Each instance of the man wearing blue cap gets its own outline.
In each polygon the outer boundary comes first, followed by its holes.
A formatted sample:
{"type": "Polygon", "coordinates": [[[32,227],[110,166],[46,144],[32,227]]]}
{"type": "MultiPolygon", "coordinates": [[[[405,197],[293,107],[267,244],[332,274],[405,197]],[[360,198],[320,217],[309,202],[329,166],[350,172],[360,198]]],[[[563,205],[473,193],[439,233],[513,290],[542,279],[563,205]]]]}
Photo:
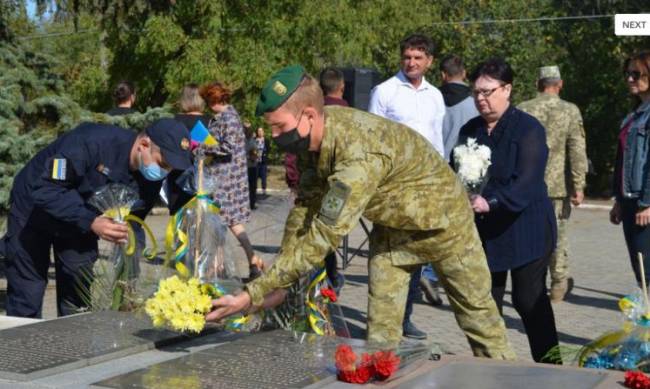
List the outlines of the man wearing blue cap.
{"type": "Polygon", "coordinates": [[[288,216],[279,256],[267,273],[246,285],[244,292],[234,296],[229,295],[213,301],[214,310],[206,316],[208,320],[217,320],[237,312],[267,306],[270,294],[278,288],[286,288],[315,267],[322,266],[324,255],[336,247],[343,236],[351,231],[362,215],[374,224],[370,237],[370,258],[368,262],[368,340],[378,347],[389,348],[399,345],[410,276],[414,269],[425,263],[432,263],[446,290],[457,320],[476,356],[509,359],[515,358],[505,336],[505,325],[492,298],[490,274],[464,188],[446,162],[423,137],[404,125],[355,109],[323,105],[322,92],[317,82],[299,66],[290,66],[276,73],[263,88],[257,107],[257,115],[263,115],[279,148],[299,155],[301,176],[296,203],[288,216]]]}
{"type": "Polygon", "coordinates": [[[119,127],[92,123],[84,123],[60,137],[33,157],[15,178],[11,193],[7,232],[3,239],[6,259],[6,274],[8,285],[6,306],[7,316],[41,317],[44,292],[47,285],[51,247],[55,256],[58,315],[74,314],[84,303],[78,293],[79,283],[85,281],[81,274],[92,274],[92,266],[97,257],[97,238],[113,242],[125,242],[128,236],[127,227],[99,214],[97,210],[87,204],[87,200],[98,190],[107,184],[116,183],[134,187],[144,203],[134,215],[144,217],[152,207],[164,179],[171,170],[185,170],[191,166],[189,133],[182,123],[170,119],[163,119],[155,122],[139,134],[119,127]]]}

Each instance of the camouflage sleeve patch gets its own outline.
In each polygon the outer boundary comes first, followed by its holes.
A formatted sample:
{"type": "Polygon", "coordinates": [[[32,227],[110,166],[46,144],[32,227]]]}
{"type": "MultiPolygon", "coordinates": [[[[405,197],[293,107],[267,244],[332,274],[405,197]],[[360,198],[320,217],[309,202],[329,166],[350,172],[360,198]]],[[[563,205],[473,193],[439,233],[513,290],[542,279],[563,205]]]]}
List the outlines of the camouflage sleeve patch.
{"type": "Polygon", "coordinates": [[[336,222],[340,215],[351,193],[351,187],[340,181],[334,181],[332,186],[323,199],[318,218],[326,224],[331,226],[336,224],[336,222]]]}

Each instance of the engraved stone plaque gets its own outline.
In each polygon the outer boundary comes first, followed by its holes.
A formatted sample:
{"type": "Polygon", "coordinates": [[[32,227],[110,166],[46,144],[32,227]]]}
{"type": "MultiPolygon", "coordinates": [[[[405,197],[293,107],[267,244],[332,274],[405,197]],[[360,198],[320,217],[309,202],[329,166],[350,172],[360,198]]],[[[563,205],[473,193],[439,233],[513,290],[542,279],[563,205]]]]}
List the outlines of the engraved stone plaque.
{"type": "Polygon", "coordinates": [[[590,369],[572,370],[538,366],[510,366],[476,362],[455,362],[435,369],[401,385],[400,387],[418,389],[434,388],[439,389],[464,388],[499,389],[516,389],[520,388],[533,389],[562,388],[583,389],[592,389],[605,378],[605,373],[590,369]]]}
{"type": "MultiPolygon", "coordinates": [[[[341,338],[325,337],[308,334],[278,330],[250,335],[230,343],[200,351],[191,355],[156,365],[97,383],[94,387],[101,388],[130,388],[134,389],[155,388],[206,388],[210,389],[223,388],[231,389],[236,388],[302,388],[326,379],[334,379],[335,373],[331,367],[336,345],[341,342],[341,338]]],[[[351,342],[364,343],[357,340],[345,340],[351,342]]]]}
{"type": "Polygon", "coordinates": [[[149,320],[145,316],[139,317],[131,313],[105,311],[103,312],[81,314],[4,330],[0,331],[0,378],[11,380],[23,380],[32,379],[68,370],[135,353],[180,340],[187,339],[187,337],[171,331],[153,329],[149,320]]]}

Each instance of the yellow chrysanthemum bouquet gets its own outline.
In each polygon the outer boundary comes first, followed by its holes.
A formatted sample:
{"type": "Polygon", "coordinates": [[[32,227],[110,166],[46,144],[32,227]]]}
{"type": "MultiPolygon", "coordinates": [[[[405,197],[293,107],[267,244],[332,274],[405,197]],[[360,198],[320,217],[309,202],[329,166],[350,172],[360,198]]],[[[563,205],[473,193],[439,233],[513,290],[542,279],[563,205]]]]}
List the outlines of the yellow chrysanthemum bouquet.
{"type": "Polygon", "coordinates": [[[195,332],[196,333],[200,332],[205,326],[205,315],[211,310],[211,297],[201,285],[198,279],[194,278],[184,281],[177,276],[173,276],[160,282],[158,291],[146,303],[145,308],[146,312],[152,319],[154,326],[158,327],[167,326],[179,331],[195,332]]]}
{"type": "MultiPolygon", "coordinates": [[[[168,263],[177,270],[178,275],[161,281],[157,293],[146,303],[146,311],[152,319],[155,326],[165,326],[177,331],[200,332],[205,325],[204,315],[211,310],[211,299],[241,291],[243,284],[237,273],[234,259],[225,255],[225,245],[226,227],[219,216],[219,207],[212,200],[208,193],[215,188],[216,183],[205,179],[203,175],[204,158],[199,154],[194,172],[177,182],[187,192],[197,193],[170,219],[166,234],[166,245],[168,256],[168,263]]],[[[226,329],[237,331],[242,330],[249,321],[248,317],[239,315],[226,320],[226,329]]]]}

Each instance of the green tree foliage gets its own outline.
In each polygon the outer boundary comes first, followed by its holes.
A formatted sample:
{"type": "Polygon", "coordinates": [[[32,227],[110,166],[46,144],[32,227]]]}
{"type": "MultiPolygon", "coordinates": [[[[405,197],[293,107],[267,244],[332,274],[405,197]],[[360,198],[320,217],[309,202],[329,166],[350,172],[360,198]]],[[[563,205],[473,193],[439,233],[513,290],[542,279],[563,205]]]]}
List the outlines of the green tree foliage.
{"type": "MultiPolygon", "coordinates": [[[[78,34],[30,42],[30,50],[56,57],[53,68],[62,78],[48,82],[63,82],[63,91],[71,101],[60,99],[64,106],[73,102],[93,111],[104,111],[111,105],[108,98],[110,87],[124,78],[135,82],[138,90],[137,108],[174,104],[183,84],[220,80],[234,88],[233,103],[244,117],[259,125],[259,120],[252,117],[260,88],[271,73],[286,64],[301,63],[314,75],[326,65],[371,67],[388,77],[398,70],[399,62],[398,42],[409,33],[419,31],[432,35],[438,46],[437,58],[452,53],[462,55],[470,69],[489,56],[504,56],[515,69],[514,103],[534,97],[537,66],[559,63],[565,79],[564,97],[578,104],[583,113],[588,139],[588,151],[598,174],[589,179],[591,193],[603,193],[608,186],[618,123],[630,106],[620,74],[620,65],[625,56],[648,45],[648,38],[615,37],[612,18],[578,20],[534,21],[540,17],[587,15],[606,15],[643,12],[643,0],[533,0],[524,2],[513,0],[460,0],[452,1],[412,0],[407,3],[396,0],[327,0],[318,2],[299,0],[134,0],[38,0],[40,13],[53,15],[39,24],[40,32],[78,31],[78,34]],[[523,23],[511,19],[529,19],[523,23]]],[[[24,12],[14,11],[10,27],[22,34],[32,34],[39,29],[25,22],[24,12]]],[[[74,113],[62,114],[57,126],[75,121],[74,113]]],[[[438,83],[438,73],[434,67],[427,77],[438,83]]],[[[26,101],[45,104],[37,93],[26,101]]],[[[31,108],[31,112],[46,112],[44,108],[31,108]]],[[[6,24],[0,16],[0,34],[6,24]]],[[[54,103],[48,99],[48,110],[54,110],[54,103]]],[[[25,2],[10,0],[16,5],[25,2]]]]}
{"type": "Polygon", "coordinates": [[[60,123],[70,123],[79,119],[81,110],[78,104],[65,97],[51,98],[61,92],[61,80],[48,69],[49,58],[23,51],[19,47],[9,44],[1,44],[0,49],[0,207],[6,209],[11,183],[14,177],[25,161],[63,129],[60,123]]]}
{"type": "Polygon", "coordinates": [[[0,45],[0,214],[7,211],[9,193],[14,176],[33,155],[59,135],[84,121],[90,121],[113,124],[126,128],[141,129],[154,120],[163,117],[171,116],[168,107],[150,109],[142,115],[138,113],[122,117],[113,117],[103,114],[93,113],[83,108],[64,92],[61,78],[51,71],[54,62],[49,58],[26,50],[17,45],[5,43],[0,45]]]}
{"type": "MultiPolygon", "coordinates": [[[[565,54],[558,59],[565,79],[564,97],[581,107],[587,133],[587,150],[596,174],[588,176],[588,189],[592,193],[609,193],[620,124],[625,115],[633,109],[634,105],[630,98],[622,75],[624,59],[635,52],[642,50],[650,50],[650,37],[614,36],[614,19],[599,19],[580,23],[555,23],[553,30],[553,44],[563,47],[565,54]]],[[[581,2],[565,1],[555,1],[555,7],[560,7],[570,14],[575,15],[630,13],[640,13],[647,10],[647,2],[636,0],[611,0],[607,1],[590,0],[581,2]]]]}

